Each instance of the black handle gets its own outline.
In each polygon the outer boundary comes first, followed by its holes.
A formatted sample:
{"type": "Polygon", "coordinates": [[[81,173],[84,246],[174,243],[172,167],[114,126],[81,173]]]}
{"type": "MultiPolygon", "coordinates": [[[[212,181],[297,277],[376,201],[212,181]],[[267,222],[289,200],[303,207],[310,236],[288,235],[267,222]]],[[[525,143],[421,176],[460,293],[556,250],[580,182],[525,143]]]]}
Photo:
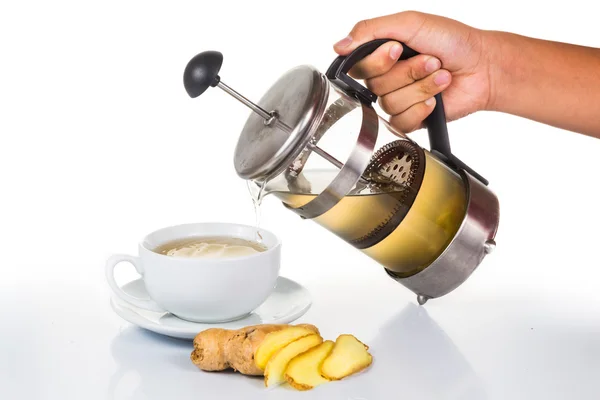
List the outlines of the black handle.
{"type": "Polygon", "coordinates": [[[194,56],[188,63],[184,71],[184,86],[189,96],[193,98],[197,97],[203,93],[209,86],[214,87],[219,83],[220,79],[218,74],[223,62],[223,56],[220,52],[214,51],[205,51],[194,56]]]}
{"type": "MultiPolygon", "coordinates": [[[[372,53],[381,45],[394,39],[377,39],[361,45],[348,55],[337,57],[327,70],[326,75],[329,80],[345,91],[356,96],[362,101],[368,103],[373,103],[377,101],[377,96],[368,89],[349,76],[348,71],[357,63],[372,53]]],[[[463,169],[487,186],[488,181],[452,154],[450,145],[445,113],[441,93],[435,95],[436,104],[433,110],[424,122],[427,127],[431,151],[437,154],[446,164],[455,169],[463,169]]],[[[401,42],[403,49],[399,60],[405,60],[420,54],[401,42]]]]}

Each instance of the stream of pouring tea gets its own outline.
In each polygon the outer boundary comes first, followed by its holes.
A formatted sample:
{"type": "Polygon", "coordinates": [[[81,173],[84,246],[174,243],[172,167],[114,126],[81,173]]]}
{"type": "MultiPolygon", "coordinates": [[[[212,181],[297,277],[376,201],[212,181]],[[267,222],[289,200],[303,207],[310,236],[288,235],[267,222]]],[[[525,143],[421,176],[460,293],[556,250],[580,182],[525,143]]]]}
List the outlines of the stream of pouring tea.
{"type": "Polygon", "coordinates": [[[247,185],[253,202],[255,212],[255,216],[256,238],[257,242],[261,243],[263,239],[259,232],[260,228],[261,210],[261,206],[262,200],[264,196],[264,187],[266,186],[265,182],[258,183],[252,181],[248,181],[247,185]]]}

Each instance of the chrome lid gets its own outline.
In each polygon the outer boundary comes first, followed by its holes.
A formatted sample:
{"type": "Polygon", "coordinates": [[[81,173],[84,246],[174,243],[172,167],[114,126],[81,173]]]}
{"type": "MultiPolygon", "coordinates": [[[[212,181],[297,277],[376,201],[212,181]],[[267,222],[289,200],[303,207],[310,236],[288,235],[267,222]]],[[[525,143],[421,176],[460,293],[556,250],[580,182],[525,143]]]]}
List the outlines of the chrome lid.
{"type": "Polygon", "coordinates": [[[324,112],[327,101],[329,88],[326,77],[313,67],[309,66],[299,66],[287,72],[274,83],[258,103],[260,107],[274,116],[271,120],[266,120],[255,112],[250,114],[242,130],[235,149],[234,158],[234,164],[237,174],[244,179],[262,180],[280,173],[293,161],[308,144],[315,129],[319,124],[324,112]]]}

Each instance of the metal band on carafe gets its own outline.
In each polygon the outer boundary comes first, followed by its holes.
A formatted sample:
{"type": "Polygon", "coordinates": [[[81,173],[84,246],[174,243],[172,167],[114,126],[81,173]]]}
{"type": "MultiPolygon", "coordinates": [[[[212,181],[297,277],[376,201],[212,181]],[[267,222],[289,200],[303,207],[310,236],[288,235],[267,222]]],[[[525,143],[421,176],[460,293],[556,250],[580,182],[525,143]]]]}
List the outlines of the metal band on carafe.
{"type": "MultiPolygon", "coordinates": [[[[312,200],[300,207],[294,208],[286,205],[287,208],[295,212],[304,218],[309,219],[315,218],[325,213],[335,206],[343,198],[351,192],[361,178],[363,173],[369,164],[374,150],[378,132],[378,117],[372,106],[361,103],[362,113],[362,121],[356,144],[350,155],[336,176],[326,188],[312,200]]],[[[332,121],[331,125],[336,121],[332,121]]]]}

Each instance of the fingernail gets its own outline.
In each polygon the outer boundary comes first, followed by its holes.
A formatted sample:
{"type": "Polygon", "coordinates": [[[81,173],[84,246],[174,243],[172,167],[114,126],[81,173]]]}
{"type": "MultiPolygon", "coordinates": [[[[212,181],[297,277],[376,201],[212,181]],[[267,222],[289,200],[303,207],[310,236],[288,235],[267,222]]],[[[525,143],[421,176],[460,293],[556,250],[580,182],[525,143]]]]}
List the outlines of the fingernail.
{"type": "Polygon", "coordinates": [[[402,51],[402,46],[399,44],[394,44],[390,49],[389,55],[393,60],[397,60],[400,56],[402,51]]]}
{"type": "Polygon", "coordinates": [[[450,76],[449,72],[445,71],[439,71],[434,78],[434,83],[439,86],[445,85],[446,84],[450,82],[450,76]]]}
{"type": "Polygon", "coordinates": [[[441,67],[441,63],[439,59],[432,57],[426,62],[425,69],[427,73],[431,73],[437,70],[441,67]]]}
{"type": "Polygon", "coordinates": [[[352,41],[352,40],[351,36],[348,36],[346,37],[335,44],[335,47],[342,48],[344,48],[350,45],[352,41]]]}
{"type": "Polygon", "coordinates": [[[435,98],[433,97],[430,98],[425,101],[426,106],[427,105],[428,106],[432,106],[435,102],[435,98]]]}

